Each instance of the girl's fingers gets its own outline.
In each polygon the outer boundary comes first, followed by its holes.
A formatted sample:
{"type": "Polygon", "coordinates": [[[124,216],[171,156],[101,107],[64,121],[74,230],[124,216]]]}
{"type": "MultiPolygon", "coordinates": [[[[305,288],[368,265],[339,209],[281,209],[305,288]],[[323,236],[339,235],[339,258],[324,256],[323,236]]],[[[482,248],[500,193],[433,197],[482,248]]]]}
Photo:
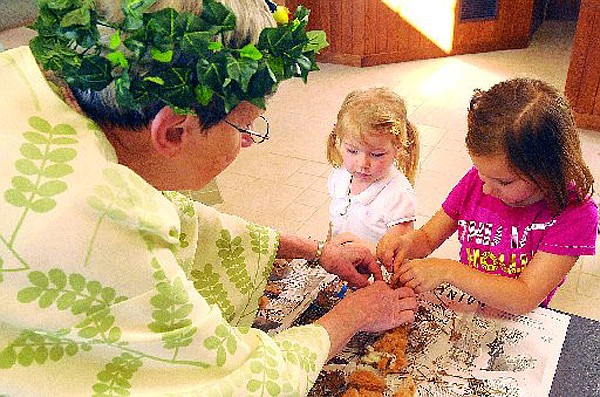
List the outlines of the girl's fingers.
{"type": "Polygon", "coordinates": [[[405,282],[405,286],[412,288],[416,293],[419,293],[419,283],[414,279],[412,279],[406,283],[405,282]]]}

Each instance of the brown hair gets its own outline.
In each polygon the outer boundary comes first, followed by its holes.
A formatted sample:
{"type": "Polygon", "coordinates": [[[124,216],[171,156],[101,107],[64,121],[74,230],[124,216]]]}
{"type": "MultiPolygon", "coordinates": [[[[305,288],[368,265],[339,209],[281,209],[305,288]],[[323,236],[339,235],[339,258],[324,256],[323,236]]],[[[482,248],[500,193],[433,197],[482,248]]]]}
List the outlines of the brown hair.
{"type": "Polygon", "coordinates": [[[354,137],[362,140],[368,134],[389,135],[393,143],[398,149],[396,157],[396,165],[407,177],[410,182],[414,184],[419,158],[419,138],[417,129],[407,120],[407,112],[404,100],[394,92],[386,88],[380,87],[352,91],[345,98],[338,113],[336,125],[329,135],[327,145],[327,158],[330,164],[339,168],[343,162],[340,147],[341,141],[346,137],[354,137]]]}
{"type": "Polygon", "coordinates": [[[538,186],[544,194],[550,206],[554,211],[559,212],[566,208],[569,203],[569,195],[572,190],[576,193],[577,201],[581,202],[593,193],[593,177],[582,156],[579,137],[569,105],[565,97],[554,87],[542,81],[525,78],[516,78],[496,84],[487,91],[476,90],[471,100],[468,116],[468,130],[466,138],[466,145],[471,155],[477,156],[506,155],[514,170],[538,186]]]}

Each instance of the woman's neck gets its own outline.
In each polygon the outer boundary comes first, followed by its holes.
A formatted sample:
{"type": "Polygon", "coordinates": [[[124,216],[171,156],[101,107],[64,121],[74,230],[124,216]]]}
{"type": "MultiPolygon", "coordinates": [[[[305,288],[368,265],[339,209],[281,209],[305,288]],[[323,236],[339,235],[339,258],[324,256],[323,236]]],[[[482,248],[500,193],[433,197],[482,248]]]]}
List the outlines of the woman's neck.
{"type": "Polygon", "coordinates": [[[156,151],[150,138],[150,132],[146,130],[127,130],[117,127],[110,127],[104,126],[102,129],[107,139],[115,150],[119,163],[129,168],[139,175],[150,184],[160,190],[170,190],[168,184],[163,180],[165,175],[173,175],[169,169],[168,164],[161,156],[158,156],[156,151]]]}

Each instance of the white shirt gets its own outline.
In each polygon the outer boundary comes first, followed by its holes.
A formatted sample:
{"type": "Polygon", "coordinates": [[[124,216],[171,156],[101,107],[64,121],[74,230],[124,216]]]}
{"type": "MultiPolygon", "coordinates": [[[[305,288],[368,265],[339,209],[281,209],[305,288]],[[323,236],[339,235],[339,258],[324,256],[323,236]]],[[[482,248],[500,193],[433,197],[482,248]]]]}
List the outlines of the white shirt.
{"type": "Polygon", "coordinates": [[[391,166],[386,176],[374,182],[358,195],[350,195],[351,174],[343,167],[331,171],[328,180],[328,190],[331,200],[329,211],[333,236],[345,232],[350,232],[369,242],[377,243],[384,234],[388,228],[397,224],[416,220],[416,194],[408,179],[395,166],[391,166]]]}

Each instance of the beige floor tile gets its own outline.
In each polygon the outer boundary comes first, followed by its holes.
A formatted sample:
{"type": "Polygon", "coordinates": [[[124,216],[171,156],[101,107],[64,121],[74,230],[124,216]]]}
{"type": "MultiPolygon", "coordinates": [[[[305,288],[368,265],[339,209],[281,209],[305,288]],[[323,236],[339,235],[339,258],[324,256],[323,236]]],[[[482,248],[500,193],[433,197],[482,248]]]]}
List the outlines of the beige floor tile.
{"type": "Polygon", "coordinates": [[[28,44],[29,40],[35,36],[36,32],[30,29],[23,27],[0,31],[0,41],[5,49],[9,49],[28,44]]]}
{"type": "Polygon", "coordinates": [[[312,237],[312,238],[324,240],[327,236],[329,225],[329,214],[328,210],[329,206],[328,203],[321,206],[311,217],[307,218],[305,222],[296,231],[298,235],[307,237],[308,236],[312,237]]]}
{"type": "Polygon", "coordinates": [[[441,208],[442,203],[458,180],[456,177],[440,172],[427,170],[426,172],[422,170],[421,171],[417,178],[415,188],[418,200],[417,205],[417,211],[419,215],[430,217],[441,208]]]}
{"type": "Polygon", "coordinates": [[[323,177],[326,177],[332,169],[332,167],[330,164],[323,162],[324,163],[316,162],[306,161],[300,170],[300,172],[323,177]]]}
{"type": "Polygon", "coordinates": [[[238,188],[242,188],[256,179],[255,177],[238,173],[230,169],[225,172],[221,173],[216,179],[218,185],[220,189],[224,188],[224,187],[232,189],[238,188]]]}
{"type": "Polygon", "coordinates": [[[572,268],[570,272],[570,274],[576,272],[580,273],[582,268],[581,262],[582,264],[582,258],[584,258],[585,257],[580,257],[576,262],[574,266],[572,268]]]}
{"type": "Polygon", "coordinates": [[[467,117],[466,116],[466,110],[453,108],[441,105],[426,103],[421,106],[413,113],[411,115],[411,121],[421,124],[429,125],[441,128],[452,128],[458,130],[462,129],[466,130],[467,117]]]}
{"type": "Polygon", "coordinates": [[[420,145],[419,164],[419,169],[422,169],[423,165],[428,159],[436,147],[438,145],[430,145],[422,144],[420,145]]]}
{"type": "Polygon", "coordinates": [[[319,192],[323,193],[328,194],[327,183],[327,177],[323,176],[318,178],[313,185],[310,186],[310,189],[319,192]]]}
{"type": "Polygon", "coordinates": [[[302,204],[291,204],[282,211],[281,214],[284,218],[293,220],[301,223],[312,216],[317,212],[318,208],[319,207],[315,207],[302,204]]]}
{"type": "Polygon", "coordinates": [[[600,302],[600,276],[591,274],[583,273],[583,271],[580,275],[577,287],[577,293],[589,299],[593,299],[597,302],[600,302]]]}
{"type": "MultiPolygon", "coordinates": [[[[578,262],[580,266],[580,271],[587,274],[591,275],[600,276],[600,254],[597,254],[593,256],[583,256],[579,258],[578,262]]],[[[597,251],[600,251],[600,241],[597,241],[597,251]]]]}
{"type": "MultiPolygon", "coordinates": [[[[460,150],[444,147],[444,145],[447,141],[442,142],[436,147],[422,164],[421,169],[421,173],[430,172],[440,173],[444,174],[456,183],[472,166],[472,162],[465,149],[460,149],[460,150]]],[[[454,140],[451,144],[454,145],[454,140]]]]}
{"type": "MultiPolygon", "coordinates": [[[[304,189],[295,186],[280,184],[275,184],[270,181],[260,179],[256,179],[253,183],[240,187],[233,188],[223,187],[220,190],[225,204],[234,207],[249,207],[253,211],[257,211],[265,216],[277,214],[281,212],[291,204],[295,202],[297,197],[301,194],[304,189]]],[[[256,221],[261,219],[252,219],[256,221]]]]}
{"type": "Polygon", "coordinates": [[[416,127],[419,133],[420,141],[422,145],[430,146],[433,148],[437,146],[442,140],[445,136],[448,131],[447,128],[438,127],[425,124],[417,124],[416,127]]]}
{"type": "Polygon", "coordinates": [[[588,318],[594,319],[600,321],[600,307],[598,299],[592,299],[589,297],[581,295],[567,289],[560,288],[555,296],[550,303],[550,307],[564,312],[577,315],[588,318]]]}
{"type": "Polygon", "coordinates": [[[276,229],[282,232],[291,234],[295,234],[298,229],[302,223],[302,221],[289,217],[287,213],[284,211],[277,213],[269,213],[263,212],[257,215],[257,219],[256,222],[262,225],[265,225],[276,229]]]}
{"type": "Polygon", "coordinates": [[[297,198],[296,202],[300,203],[317,208],[319,208],[323,205],[329,203],[329,197],[327,193],[322,192],[311,189],[307,189],[302,193],[297,198]]]}
{"type": "Polygon", "coordinates": [[[580,130],[580,137],[582,144],[582,150],[583,156],[595,179],[595,187],[597,202],[600,202],[600,131],[580,130]]]}
{"type": "Polygon", "coordinates": [[[593,297],[593,290],[591,295],[586,291],[582,291],[580,285],[585,290],[594,287],[584,278],[582,273],[574,268],[567,276],[565,283],[560,287],[550,304],[550,307],[569,313],[576,314],[581,316],[600,320],[600,302],[598,296],[593,297]]]}
{"type": "Polygon", "coordinates": [[[304,163],[302,160],[279,155],[268,152],[264,148],[260,149],[250,148],[242,151],[238,157],[223,173],[234,172],[242,175],[246,175],[259,178],[277,183],[285,181],[302,167],[304,163]]]}
{"type": "Polygon", "coordinates": [[[321,177],[317,175],[311,174],[301,171],[299,171],[290,176],[288,179],[284,181],[287,185],[296,186],[301,188],[306,189],[310,187],[316,183],[321,177]]]}

